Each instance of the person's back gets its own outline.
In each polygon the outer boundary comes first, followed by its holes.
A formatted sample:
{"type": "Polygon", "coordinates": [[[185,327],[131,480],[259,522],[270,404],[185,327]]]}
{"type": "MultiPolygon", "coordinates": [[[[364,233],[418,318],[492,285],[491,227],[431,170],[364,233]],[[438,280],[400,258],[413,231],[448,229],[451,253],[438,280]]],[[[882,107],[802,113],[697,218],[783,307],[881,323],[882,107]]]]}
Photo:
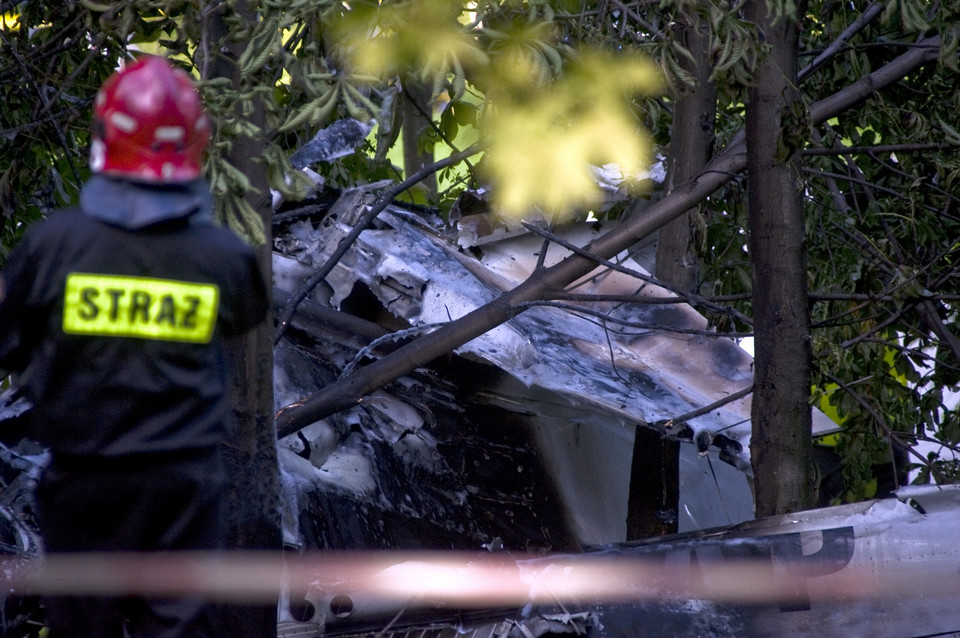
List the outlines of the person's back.
{"type": "MultiPolygon", "coordinates": [[[[192,550],[218,549],[222,544],[220,509],[225,476],[220,453],[229,432],[230,409],[226,391],[227,371],[221,344],[221,337],[244,334],[266,317],[266,290],[252,249],[227,230],[212,224],[210,190],[200,177],[201,157],[209,136],[208,124],[190,79],[159,58],[145,56],[114,75],[98,93],[91,165],[96,175],[83,188],[79,208],[62,211],[29,229],[5,265],[0,300],[0,368],[19,373],[18,382],[33,403],[30,434],[53,452],[37,493],[42,534],[48,552],[192,550]]],[[[212,631],[200,601],[153,601],[63,598],[47,600],[52,636],[207,636],[212,631]]]]}
{"type": "MultiPolygon", "coordinates": [[[[22,340],[32,344],[30,366],[21,382],[35,406],[33,436],[62,456],[115,456],[217,446],[222,442],[228,411],[220,349],[215,346],[221,332],[240,334],[263,317],[263,291],[254,287],[261,278],[248,248],[230,232],[212,225],[179,220],[134,230],[109,225],[79,210],[60,211],[30,231],[7,266],[11,298],[25,300],[22,308],[0,307],[0,326],[7,312],[21,317],[22,340]]],[[[0,344],[13,337],[13,329],[0,334],[0,344]]]]}

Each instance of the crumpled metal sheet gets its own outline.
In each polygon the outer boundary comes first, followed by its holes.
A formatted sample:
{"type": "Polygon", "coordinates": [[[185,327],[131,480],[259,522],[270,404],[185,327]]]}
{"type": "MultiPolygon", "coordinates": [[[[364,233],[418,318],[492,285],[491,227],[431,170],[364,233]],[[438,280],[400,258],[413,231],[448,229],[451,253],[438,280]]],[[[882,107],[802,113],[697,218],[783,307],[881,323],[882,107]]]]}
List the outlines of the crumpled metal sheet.
{"type": "MultiPolygon", "coordinates": [[[[688,305],[674,303],[608,304],[605,311],[636,326],[617,333],[615,323],[552,307],[534,307],[461,347],[457,353],[475,356],[507,372],[528,387],[541,387],[568,398],[575,405],[587,404],[620,416],[624,422],[654,426],[720,400],[749,386],[752,380],[752,358],[731,339],[697,333],[709,331],[705,318],[688,305]]],[[[533,270],[544,241],[530,233],[484,244],[480,260],[458,250],[452,243],[424,229],[411,213],[392,207],[380,217],[387,227],[362,233],[355,247],[326,279],[333,289],[332,305],[349,295],[357,281],[365,283],[389,311],[418,327],[456,320],[524,280],[533,270]]],[[[688,421],[695,439],[710,442],[717,433],[739,444],[728,449],[730,461],[749,473],[750,400],[748,396],[688,421]]],[[[638,294],[653,300],[674,295],[625,273],[598,269],[576,287],[577,293],[638,294]]],[[[557,232],[580,246],[610,224],[584,224],[557,232]]],[[[834,430],[835,424],[819,412],[814,416],[814,435],[834,430]]],[[[546,259],[547,266],[568,255],[565,249],[552,245],[546,259]]],[[[625,253],[617,261],[631,270],[648,274],[625,253]]]]}
{"type": "MultiPolygon", "coordinates": [[[[893,497],[758,519],[735,527],[654,540],[632,546],[604,549],[613,556],[662,561],[680,581],[703,582],[707,579],[697,565],[718,567],[746,563],[766,569],[782,583],[791,578],[791,596],[754,603],[697,599],[650,601],[640,604],[599,604],[599,629],[591,634],[600,638],[669,637],[763,638],[785,636],[870,636],[874,638],[898,638],[902,636],[955,636],[960,628],[960,617],[955,604],[960,547],[950,536],[960,517],[960,485],[901,487],[893,497]]],[[[714,583],[720,592],[745,584],[730,576],[714,583]]]]}

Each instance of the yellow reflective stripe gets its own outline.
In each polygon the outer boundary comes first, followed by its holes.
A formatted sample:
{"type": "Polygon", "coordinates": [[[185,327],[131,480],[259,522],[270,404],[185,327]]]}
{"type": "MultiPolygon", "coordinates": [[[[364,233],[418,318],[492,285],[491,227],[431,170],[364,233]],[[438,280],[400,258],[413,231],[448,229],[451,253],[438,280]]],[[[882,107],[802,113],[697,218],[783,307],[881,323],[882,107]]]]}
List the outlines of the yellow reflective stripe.
{"type": "Polygon", "coordinates": [[[96,274],[73,273],[68,275],[65,288],[63,331],[68,334],[140,338],[191,343],[207,343],[211,340],[217,317],[220,289],[214,284],[196,283],[162,279],[96,274]]]}

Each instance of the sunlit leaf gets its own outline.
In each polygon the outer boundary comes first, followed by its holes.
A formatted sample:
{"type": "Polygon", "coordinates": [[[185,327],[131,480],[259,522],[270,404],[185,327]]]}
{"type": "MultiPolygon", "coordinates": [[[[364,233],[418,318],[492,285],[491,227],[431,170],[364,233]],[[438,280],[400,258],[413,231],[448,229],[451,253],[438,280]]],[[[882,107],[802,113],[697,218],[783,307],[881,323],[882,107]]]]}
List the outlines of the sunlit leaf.
{"type": "MultiPolygon", "coordinates": [[[[486,170],[493,187],[493,199],[503,214],[520,217],[538,208],[563,216],[597,204],[602,195],[590,165],[616,164],[625,175],[639,175],[649,164],[651,153],[649,141],[631,110],[628,95],[652,93],[660,88],[660,79],[651,63],[639,57],[616,57],[587,52],[569,75],[536,91],[497,92],[500,100],[486,122],[484,131],[490,148],[486,170]]],[[[523,86],[523,58],[505,61],[506,71],[518,85],[523,86]]],[[[531,89],[539,80],[526,76],[526,83],[531,89]]]]}

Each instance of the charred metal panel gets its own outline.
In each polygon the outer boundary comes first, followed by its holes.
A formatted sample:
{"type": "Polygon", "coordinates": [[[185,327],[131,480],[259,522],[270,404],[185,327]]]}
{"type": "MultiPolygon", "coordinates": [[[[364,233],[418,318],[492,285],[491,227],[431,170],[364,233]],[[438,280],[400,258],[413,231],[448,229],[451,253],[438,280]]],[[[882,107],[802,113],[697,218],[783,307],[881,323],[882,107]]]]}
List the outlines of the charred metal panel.
{"type": "MultiPolygon", "coordinates": [[[[953,635],[960,630],[960,614],[953,603],[960,592],[960,546],[955,542],[953,530],[960,524],[960,486],[914,486],[897,491],[898,497],[756,520],[734,527],[598,550],[602,553],[653,559],[696,580],[698,564],[742,563],[746,558],[796,581],[787,599],[740,605],[707,600],[686,600],[608,604],[601,602],[596,607],[598,621],[593,635],[606,638],[678,638],[709,637],[778,638],[782,636],[868,636],[872,638],[893,638],[953,635]]],[[[731,590],[739,584],[730,580],[731,590]]]]}
{"type": "MultiPolygon", "coordinates": [[[[494,541],[507,548],[552,550],[577,547],[556,492],[555,486],[536,449],[529,418],[496,406],[479,404],[468,400],[477,390],[477,383],[498,372],[480,364],[457,360],[440,372],[444,378],[410,377],[365,401],[365,405],[315,424],[281,442],[281,460],[289,507],[287,541],[307,549],[477,549],[494,541]]],[[[303,388],[323,380],[314,374],[317,356],[308,354],[314,344],[287,345],[278,361],[283,367],[282,378],[297,380],[303,388]]]]}

